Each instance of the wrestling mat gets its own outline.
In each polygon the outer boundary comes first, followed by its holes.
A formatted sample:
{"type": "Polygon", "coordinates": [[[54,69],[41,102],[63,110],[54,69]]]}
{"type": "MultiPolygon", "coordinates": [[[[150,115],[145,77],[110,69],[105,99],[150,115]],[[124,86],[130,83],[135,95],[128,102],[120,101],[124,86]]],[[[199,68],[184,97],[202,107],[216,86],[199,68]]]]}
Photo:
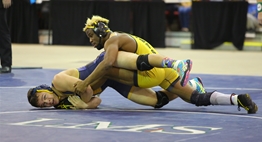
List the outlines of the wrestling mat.
{"type": "MultiPolygon", "coordinates": [[[[232,142],[236,141],[241,142],[256,142],[261,141],[262,121],[262,112],[261,108],[262,104],[262,76],[235,76],[219,75],[197,74],[191,74],[191,78],[198,76],[202,78],[204,84],[207,91],[211,91],[215,90],[225,93],[249,93],[252,98],[259,108],[257,114],[248,115],[244,109],[238,111],[237,106],[217,106],[199,107],[186,103],[180,99],[176,99],[161,109],[154,109],[150,107],[136,104],[124,98],[115,91],[109,88],[101,94],[102,102],[98,109],[92,110],[70,110],[38,109],[34,108],[28,103],[26,95],[28,89],[39,84],[47,84],[49,85],[54,75],[62,70],[48,69],[37,69],[14,69],[11,74],[0,74],[0,136],[1,142],[13,142],[17,141],[26,142],[55,142],[59,141],[64,142],[152,142],[210,142],[232,142]]],[[[155,87],[154,91],[161,88],[155,87]]]]}

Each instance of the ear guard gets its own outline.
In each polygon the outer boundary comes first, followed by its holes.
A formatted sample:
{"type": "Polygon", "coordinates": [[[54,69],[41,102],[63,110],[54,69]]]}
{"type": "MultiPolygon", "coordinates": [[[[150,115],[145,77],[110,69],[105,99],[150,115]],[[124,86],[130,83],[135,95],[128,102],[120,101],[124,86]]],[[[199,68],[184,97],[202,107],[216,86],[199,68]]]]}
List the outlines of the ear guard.
{"type": "Polygon", "coordinates": [[[95,24],[95,28],[93,30],[96,35],[101,38],[106,36],[107,32],[109,32],[110,31],[106,24],[105,24],[102,22],[97,22],[99,23],[95,24]]]}
{"type": "Polygon", "coordinates": [[[38,86],[34,88],[29,89],[31,90],[31,92],[28,97],[29,101],[30,99],[33,95],[35,95],[38,90],[46,90],[47,92],[51,92],[52,90],[53,89],[49,86],[45,84],[43,84],[38,86]]]}

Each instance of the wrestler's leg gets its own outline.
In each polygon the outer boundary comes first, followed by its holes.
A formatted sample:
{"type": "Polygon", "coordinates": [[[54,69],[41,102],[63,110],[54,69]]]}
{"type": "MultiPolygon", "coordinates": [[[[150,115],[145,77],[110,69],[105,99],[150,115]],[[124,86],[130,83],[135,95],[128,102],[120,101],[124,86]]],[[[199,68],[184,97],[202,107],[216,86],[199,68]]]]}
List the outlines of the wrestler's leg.
{"type": "MultiPolygon", "coordinates": [[[[111,79],[122,83],[125,84],[133,86],[134,84],[134,71],[127,70],[118,68],[112,68],[107,72],[106,77],[111,79]]],[[[178,97],[177,96],[176,94],[179,94],[181,98],[188,102],[190,101],[190,97],[192,93],[195,89],[189,85],[186,85],[185,88],[180,85],[180,80],[178,80],[178,83],[174,84],[177,86],[172,86],[169,88],[168,88],[169,90],[163,92],[172,100],[178,97]]],[[[175,79],[173,78],[178,78],[176,72],[171,70],[172,69],[165,69],[172,73],[169,77],[175,79]]],[[[160,85],[159,84],[155,85],[150,86],[152,87],[160,85]]],[[[160,73],[163,74],[165,74],[165,72],[160,73]]],[[[150,82],[146,82],[149,84],[150,84],[150,82]]],[[[157,73],[156,73],[157,75],[159,74],[157,73]]],[[[160,71],[162,71],[161,69],[160,71]]]]}
{"type": "Polygon", "coordinates": [[[190,102],[191,95],[196,89],[195,85],[194,87],[188,83],[184,86],[182,88],[181,84],[181,80],[179,80],[179,76],[177,72],[171,69],[166,68],[165,70],[164,68],[165,79],[159,85],[159,86],[168,91],[177,95],[182,99],[187,102],[190,102]]]}
{"type": "Polygon", "coordinates": [[[158,91],[154,91],[153,89],[149,88],[141,88],[124,84],[113,80],[109,80],[110,83],[108,83],[109,87],[113,88],[115,90],[119,93],[124,97],[138,104],[155,107],[156,108],[160,108],[169,103],[169,99],[167,95],[165,93],[158,91]]]}
{"type": "MultiPolygon", "coordinates": [[[[162,96],[159,93],[149,88],[141,88],[130,85],[125,84],[117,81],[116,80],[108,79],[105,84],[109,87],[110,87],[116,91],[124,97],[138,104],[155,107],[157,104],[160,97],[161,100],[162,96]]],[[[169,99],[166,96],[167,100],[169,99]]]]}
{"type": "MultiPolygon", "coordinates": [[[[157,92],[163,94],[161,95],[165,94],[168,98],[170,102],[171,101],[177,98],[179,96],[175,94],[166,90],[155,91],[151,89],[147,88],[145,88],[133,87],[130,92],[131,94],[127,98],[137,103],[141,104],[146,103],[145,105],[155,106],[157,102],[157,98],[156,95],[157,92]]],[[[197,78],[195,78],[190,80],[189,79],[189,83],[190,87],[194,90],[196,90],[200,93],[204,93],[205,91],[205,90],[202,83],[201,79],[197,78]]]]}
{"type": "MultiPolygon", "coordinates": [[[[138,58],[140,55],[134,53],[122,51],[120,51],[119,50],[117,59],[114,65],[116,67],[132,70],[140,70],[137,67],[137,62],[138,58]]],[[[181,61],[179,60],[175,60],[159,54],[148,54],[148,57],[146,57],[149,63],[143,62],[149,66],[163,68],[175,68],[174,65],[176,65],[172,62],[181,61]],[[166,64],[167,63],[165,62],[171,62],[168,64],[166,64]],[[166,63],[164,64],[162,63],[166,63]]]]}
{"type": "Polygon", "coordinates": [[[163,89],[163,90],[160,91],[164,93],[165,93],[169,99],[169,101],[171,101],[177,98],[179,96],[177,95],[176,94],[163,89]]]}
{"type": "MultiPolygon", "coordinates": [[[[110,79],[121,83],[114,83],[114,84],[109,87],[111,87],[118,91],[121,95],[136,103],[143,105],[151,106],[157,108],[159,108],[165,105],[169,102],[169,98],[173,99],[177,98],[177,95],[175,95],[169,92],[163,93],[166,91],[155,91],[151,89],[147,88],[134,87],[134,72],[136,71],[132,71],[124,69],[114,68],[112,68],[107,72],[106,77],[110,79]],[[127,91],[122,89],[124,88],[129,88],[126,85],[133,86],[129,92],[125,92],[127,91]]],[[[160,78],[151,78],[147,75],[151,73],[156,73],[159,71],[163,74],[162,69],[160,69],[153,72],[145,72],[145,74],[146,74],[144,79],[146,80],[148,79],[149,81],[143,83],[146,84],[151,85],[151,87],[158,86],[159,83],[155,84],[151,84],[155,82],[156,81],[150,81],[150,79],[154,80],[160,78]]]]}
{"type": "MultiPolygon", "coordinates": [[[[134,84],[134,72],[129,70],[122,69],[116,68],[112,68],[107,72],[106,77],[110,78],[111,79],[122,83],[125,84],[133,86],[134,84]]],[[[196,87],[191,87],[193,86],[187,85],[184,89],[180,84],[180,80],[178,80],[179,83],[174,87],[170,87],[170,90],[163,91],[168,97],[171,101],[172,100],[176,98],[178,93],[181,94],[182,99],[183,99],[188,102],[190,101],[190,97],[193,91],[196,90],[196,87]],[[183,88],[183,90],[180,89],[183,88]]],[[[159,86],[159,84],[152,84],[152,82],[143,82],[143,83],[148,85],[149,86],[148,88],[159,86]]],[[[175,76],[170,76],[170,78],[177,78],[177,74],[173,75],[175,76]]],[[[173,71],[170,69],[165,69],[168,70],[175,73],[175,71],[173,71]]],[[[149,79],[151,78],[149,77],[144,77],[149,79]]],[[[156,74],[160,76],[159,74],[155,72],[156,74]]],[[[164,72],[163,73],[159,73],[162,74],[166,74],[164,72]]],[[[163,70],[159,70],[160,72],[163,70]]],[[[141,79],[140,79],[138,80],[143,80],[141,79]]],[[[140,87],[141,89],[141,86],[140,87]]]]}
{"type": "Polygon", "coordinates": [[[117,60],[115,62],[114,66],[120,68],[131,70],[137,70],[137,67],[136,62],[139,55],[134,53],[129,52],[119,51],[118,54],[117,60]]]}
{"type": "Polygon", "coordinates": [[[119,68],[114,68],[114,67],[107,71],[106,77],[113,80],[132,86],[136,86],[142,88],[149,88],[157,86],[159,86],[159,85],[164,79],[163,69],[159,68],[153,68],[152,70],[148,71],[142,71],[130,70],[119,68]]]}
{"type": "MultiPolygon", "coordinates": [[[[127,88],[123,86],[123,84],[127,84],[131,86],[133,85],[133,71],[125,70],[126,69],[113,68],[115,69],[110,69],[110,70],[106,75],[111,79],[122,83],[122,86],[119,90],[119,87],[117,86],[121,86],[121,84],[110,86],[112,87],[125,97],[136,103],[144,105],[148,105],[156,107],[156,101],[158,101],[158,104],[164,104],[160,101],[166,98],[169,98],[163,103],[169,103],[167,102],[173,100],[178,97],[175,93],[164,90],[155,92],[151,89],[133,87],[130,92],[128,96],[125,90],[124,92],[121,88],[125,88],[127,88]]],[[[164,70],[153,70],[154,72],[152,73],[156,74],[160,74],[158,72],[162,74],[169,74],[168,79],[167,77],[167,82],[171,81],[170,79],[175,80],[173,79],[178,78],[177,73],[171,69],[165,69],[166,72],[160,72],[164,70]]],[[[201,80],[193,79],[191,79],[189,85],[190,89],[192,90],[189,94],[198,88],[203,88],[201,80]]],[[[148,75],[145,79],[150,78],[148,75]]],[[[169,85],[171,84],[169,83],[163,83],[169,85]]],[[[146,82],[149,84],[152,82],[146,82]]],[[[180,90],[176,91],[179,92],[179,91],[180,90]]],[[[172,86],[171,89],[172,91],[172,86]]]]}
{"type": "Polygon", "coordinates": [[[169,86],[167,90],[168,91],[172,93],[176,94],[182,99],[187,102],[190,102],[190,99],[192,94],[195,90],[195,88],[194,88],[188,84],[186,86],[182,87],[180,84],[180,79],[178,82],[169,86]]]}
{"type": "Polygon", "coordinates": [[[192,61],[190,60],[175,60],[159,54],[152,54],[142,55],[138,55],[134,53],[120,51],[119,50],[117,59],[114,65],[116,67],[133,70],[146,71],[150,70],[155,67],[162,68],[172,68],[176,70],[179,74],[181,81],[181,85],[184,86],[188,83],[189,79],[190,72],[192,67],[192,61]]]}
{"type": "Polygon", "coordinates": [[[141,88],[133,86],[128,95],[128,99],[134,102],[139,104],[144,105],[155,107],[155,104],[156,106],[158,99],[157,101],[156,92],[154,90],[147,88],[141,88]]]}
{"type": "MultiPolygon", "coordinates": [[[[110,78],[111,79],[122,83],[125,84],[133,86],[134,84],[134,75],[133,71],[122,69],[116,68],[112,68],[107,72],[106,77],[110,78]]],[[[177,98],[176,92],[178,93],[184,93],[178,89],[172,90],[171,88],[171,91],[164,90],[160,91],[164,93],[168,96],[169,100],[173,100],[177,98]]],[[[190,89],[185,89],[185,92],[189,92],[188,95],[190,99],[191,92],[192,93],[196,88],[196,86],[193,87],[189,85],[186,88],[190,87],[188,88],[190,89]]],[[[141,92],[144,91],[142,88],[136,88],[136,90],[141,91],[141,92]]],[[[135,93],[135,95],[134,96],[139,95],[144,94],[140,93],[135,93]]],[[[158,86],[158,84],[157,85],[153,85],[150,87],[158,86]]],[[[148,91],[148,94],[150,94],[150,91],[148,91]]],[[[188,102],[190,100],[188,99],[187,99],[188,102]]],[[[138,97],[134,97],[136,99],[138,97]]],[[[183,88],[182,86],[179,87],[183,88]]],[[[151,107],[153,103],[154,104],[153,102],[151,105],[151,107]]],[[[133,99],[133,97],[132,98],[130,99],[133,99]]],[[[133,100],[136,101],[138,100],[133,100]]],[[[169,70],[171,70],[170,68],[169,70]]],[[[173,72],[175,72],[174,70],[173,72]]],[[[149,82],[148,84],[150,84],[149,82]]],[[[147,91],[146,89],[145,91],[147,91]]],[[[181,94],[183,95],[185,94],[181,94]]],[[[193,83],[193,80],[192,81],[193,83]]]]}
{"type": "MultiPolygon", "coordinates": [[[[191,86],[193,90],[196,90],[200,93],[204,93],[206,92],[204,86],[203,86],[201,78],[198,77],[194,78],[188,81],[190,82],[187,84],[191,86]]],[[[164,93],[168,96],[169,100],[170,101],[171,101],[177,98],[179,96],[166,90],[162,90],[160,91],[164,93]]]]}
{"type": "MultiPolygon", "coordinates": [[[[132,87],[132,88],[128,96],[128,99],[134,102],[144,105],[148,105],[152,106],[156,108],[160,108],[167,104],[168,102],[173,100],[177,98],[179,96],[166,90],[157,91],[151,90],[153,89],[146,88],[132,87]]],[[[191,82],[190,84],[197,82],[193,79],[189,81],[191,82]]],[[[193,86],[189,85],[195,90],[196,90],[196,86],[193,86]]]]}
{"type": "Polygon", "coordinates": [[[129,70],[118,68],[112,67],[114,68],[112,68],[109,70],[107,72],[105,76],[107,78],[120,82],[127,85],[133,86],[134,84],[134,71],[130,70],[129,70]]]}
{"type": "Polygon", "coordinates": [[[176,94],[185,101],[196,105],[197,106],[217,105],[238,105],[238,100],[237,95],[227,94],[222,93],[215,91],[211,92],[201,93],[198,92],[188,84],[187,85],[183,87],[178,82],[174,84],[172,84],[170,85],[167,90],[171,92],[176,94]]]}
{"type": "Polygon", "coordinates": [[[243,108],[249,113],[256,113],[258,109],[257,105],[253,102],[249,94],[241,94],[237,95],[233,93],[229,94],[222,93],[217,91],[210,92],[200,93],[194,90],[187,84],[187,85],[183,87],[182,88],[178,81],[173,87],[169,87],[169,91],[176,94],[180,97],[185,101],[195,105],[198,106],[220,105],[225,105],[229,106],[230,105],[234,105],[238,106],[238,108],[242,107],[243,108]]]}
{"type": "MultiPolygon", "coordinates": [[[[178,93],[182,99],[188,102],[190,102],[190,98],[193,91],[197,89],[195,85],[194,87],[189,84],[188,84],[184,87],[183,88],[180,84],[180,80],[178,80],[176,84],[173,84],[176,86],[170,86],[168,89],[166,86],[166,91],[163,92],[168,96],[170,100],[177,98],[178,93]]],[[[125,84],[133,86],[134,84],[134,72],[129,70],[122,69],[116,68],[112,68],[107,72],[106,77],[110,78],[111,79],[122,83],[125,84]]],[[[170,79],[167,79],[167,82],[172,78],[173,79],[177,78],[177,76],[176,72],[171,70],[172,69],[165,69],[165,71],[168,70],[170,74],[170,76],[168,76],[170,79]]],[[[149,85],[152,83],[150,82],[145,82],[150,86],[152,87],[160,85],[159,84],[155,84],[149,85]]],[[[164,74],[166,73],[162,73],[160,74],[164,74]]],[[[157,75],[159,74],[157,73],[156,73],[157,75]]],[[[151,77],[146,77],[149,78],[151,77]]],[[[160,71],[162,71],[161,69],[160,71]]]]}

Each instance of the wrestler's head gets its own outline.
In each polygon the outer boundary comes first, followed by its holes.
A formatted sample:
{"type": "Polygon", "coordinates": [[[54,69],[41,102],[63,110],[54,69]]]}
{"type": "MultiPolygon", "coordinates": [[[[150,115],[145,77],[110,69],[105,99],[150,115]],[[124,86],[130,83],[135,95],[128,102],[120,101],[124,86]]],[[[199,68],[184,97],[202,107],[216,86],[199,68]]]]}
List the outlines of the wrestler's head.
{"type": "Polygon", "coordinates": [[[104,46],[104,44],[107,39],[104,38],[110,33],[110,30],[108,26],[109,20],[99,16],[92,16],[91,20],[89,17],[87,20],[84,28],[83,29],[83,30],[86,34],[90,41],[93,46],[99,50],[103,48],[104,46]]]}
{"type": "Polygon", "coordinates": [[[42,107],[40,108],[47,107],[52,107],[58,104],[59,103],[59,99],[57,95],[54,94],[51,88],[47,85],[39,85],[39,86],[32,88],[30,88],[27,94],[27,97],[30,104],[35,107],[42,107]]]}

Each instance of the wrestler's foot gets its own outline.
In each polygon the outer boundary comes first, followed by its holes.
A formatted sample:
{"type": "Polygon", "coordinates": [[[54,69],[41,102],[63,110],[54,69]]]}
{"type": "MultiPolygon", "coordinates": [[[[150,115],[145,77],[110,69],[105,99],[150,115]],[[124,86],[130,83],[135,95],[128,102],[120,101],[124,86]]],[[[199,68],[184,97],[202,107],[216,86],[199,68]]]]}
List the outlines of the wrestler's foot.
{"type": "Polygon", "coordinates": [[[192,61],[189,59],[185,60],[180,60],[176,61],[174,68],[179,74],[181,80],[180,84],[181,82],[181,86],[185,86],[188,82],[189,77],[192,66],[192,61]]]}
{"type": "MultiPolygon", "coordinates": [[[[241,107],[248,111],[249,114],[253,114],[257,112],[258,108],[257,106],[252,100],[249,94],[242,94],[238,95],[237,101],[238,103],[238,109],[240,112],[240,107],[241,107]]],[[[232,95],[234,95],[233,93],[232,95]]]]}
{"type": "Polygon", "coordinates": [[[206,93],[206,91],[202,82],[201,78],[199,77],[195,77],[197,78],[194,78],[190,80],[189,81],[189,85],[191,86],[200,93],[206,93]]]}

